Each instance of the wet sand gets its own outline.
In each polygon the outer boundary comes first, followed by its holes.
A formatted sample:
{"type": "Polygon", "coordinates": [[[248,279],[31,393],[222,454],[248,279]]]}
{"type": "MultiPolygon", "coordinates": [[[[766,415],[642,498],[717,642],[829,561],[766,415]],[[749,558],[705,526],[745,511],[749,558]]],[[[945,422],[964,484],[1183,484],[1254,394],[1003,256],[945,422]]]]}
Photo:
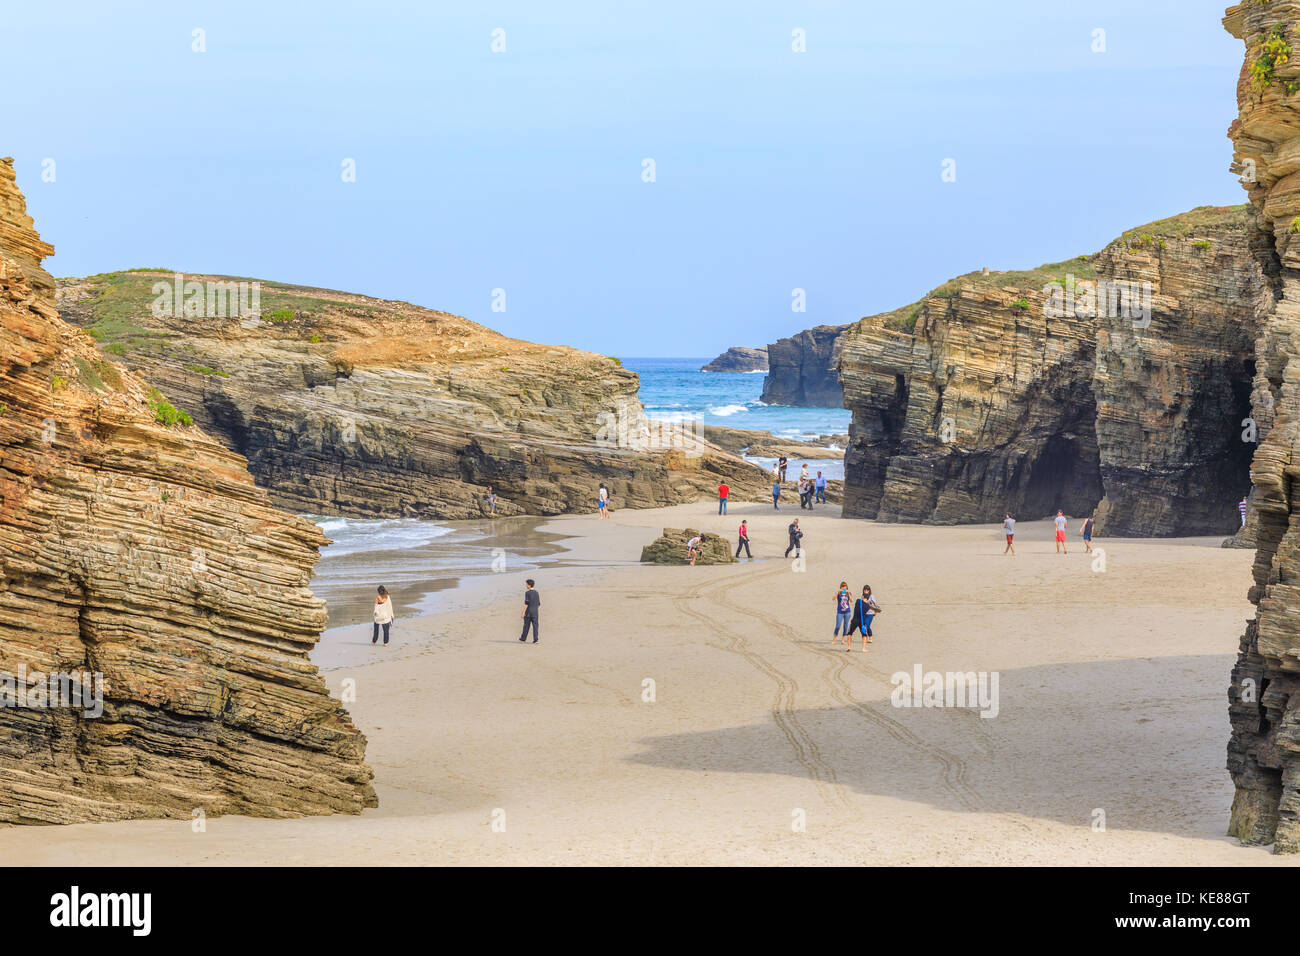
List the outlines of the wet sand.
{"type": "Polygon", "coordinates": [[[1083,553],[1071,519],[1069,555],[1054,555],[1050,522],[1019,523],[1016,558],[1005,557],[998,526],[936,528],[838,520],[835,506],[808,512],[735,502],[725,519],[703,502],[667,509],[556,519],[541,525],[570,548],[564,565],[528,573],[510,568],[465,579],[438,615],[401,621],[389,649],[339,640],[316,651],[332,689],[355,680],[354,718],[367,736],[380,806],[361,815],[279,820],[221,817],[196,834],[187,820],[0,829],[0,852],[9,860],[40,864],[727,864],[1297,864],[1224,836],[1232,794],[1225,763],[1228,676],[1251,605],[1245,600],[1252,552],[1218,548],[1221,539],[1100,540],[1105,570],[1083,553]],[[749,518],[756,560],[725,567],[642,567],[635,560],[663,526],[694,526],[732,536],[741,517],[749,518]],[[974,707],[895,707],[891,676],[922,671],[997,673],[997,716],[984,719],[974,707]],[[872,585],[883,608],[869,653],[830,646],[834,594],[840,580],[872,585]],[[542,596],[541,644],[519,645],[522,578],[536,576],[542,596]],[[780,557],[793,516],[806,527],[807,556],[802,572],[780,557]]]}

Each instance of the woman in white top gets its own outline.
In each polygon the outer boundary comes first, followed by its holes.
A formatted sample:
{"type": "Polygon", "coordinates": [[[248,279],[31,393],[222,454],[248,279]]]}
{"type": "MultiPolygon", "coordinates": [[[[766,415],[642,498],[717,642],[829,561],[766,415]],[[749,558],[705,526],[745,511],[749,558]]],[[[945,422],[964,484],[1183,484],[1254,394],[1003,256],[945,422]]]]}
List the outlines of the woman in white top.
{"type": "Polygon", "coordinates": [[[387,645],[389,641],[391,623],[394,621],[393,604],[390,596],[385,587],[381,585],[378,589],[378,595],[375,602],[373,617],[374,625],[372,640],[372,646],[377,643],[381,626],[383,633],[383,644],[387,645]]]}

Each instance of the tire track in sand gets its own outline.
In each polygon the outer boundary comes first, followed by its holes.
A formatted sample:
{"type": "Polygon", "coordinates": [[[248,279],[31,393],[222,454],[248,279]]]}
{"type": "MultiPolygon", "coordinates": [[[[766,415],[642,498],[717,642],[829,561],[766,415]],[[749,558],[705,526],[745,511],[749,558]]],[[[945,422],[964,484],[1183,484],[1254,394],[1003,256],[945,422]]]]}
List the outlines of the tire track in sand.
{"type": "MultiPolygon", "coordinates": [[[[967,782],[967,769],[965,763],[954,754],[926,741],[892,718],[857,700],[842,673],[849,663],[843,652],[832,652],[818,648],[812,652],[824,656],[831,653],[830,666],[822,675],[832,699],[852,710],[882,730],[894,740],[935,760],[941,766],[941,780],[945,788],[969,811],[981,810],[982,798],[967,782]]],[[[793,628],[769,614],[735,604],[723,596],[717,596],[718,603],[741,615],[748,614],[762,621],[776,631],[784,634],[790,643],[801,643],[800,637],[793,628]]]]}
{"type": "Polygon", "coordinates": [[[678,610],[725,635],[727,645],[713,645],[736,654],[777,685],[777,692],[771,704],[771,709],[775,723],[790,745],[795,756],[825,800],[833,794],[836,801],[846,806],[851,804],[833,769],[826,761],[818,745],[799,720],[795,706],[795,697],[799,690],[798,682],[751,649],[746,638],[721,621],[692,607],[691,602],[703,597],[714,598],[716,592],[734,584],[764,576],[774,572],[760,570],[719,581],[704,582],[673,598],[673,602],[678,610]]]}

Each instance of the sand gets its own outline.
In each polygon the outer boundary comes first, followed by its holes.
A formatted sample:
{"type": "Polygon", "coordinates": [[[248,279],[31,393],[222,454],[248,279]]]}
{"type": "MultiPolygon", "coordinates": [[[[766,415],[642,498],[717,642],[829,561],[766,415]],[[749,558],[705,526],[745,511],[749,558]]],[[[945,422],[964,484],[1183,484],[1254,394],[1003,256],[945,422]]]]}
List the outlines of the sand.
{"type": "Polygon", "coordinates": [[[457,611],[397,623],[393,647],[372,649],[362,629],[331,632],[317,654],[333,690],[355,680],[354,717],[367,736],[380,807],[357,816],[273,820],[233,817],[210,819],[200,834],[186,820],[0,829],[0,857],[28,864],[1037,864],[1289,865],[1299,862],[1224,837],[1233,790],[1225,769],[1228,676],[1251,605],[1245,599],[1252,553],[1218,548],[1219,539],[1103,540],[1105,571],[1084,554],[1072,519],[1069,555],[1054,555],[1049,522],[1020,523],[1016,558],[1005,557],[998,526],[938,528],[839,520],[837,510],[736,503],[725,519],[703,502],[674,508],[552,520],[544,529],[570,535],[570,566],[536,572],[542,597],[541,644],[518,644],[523,573],[481,575],[458,598],[457,611]],[[750,519],[756,560],[727,567],[641,567],[635,558],[663,526],[694,526],[731,535],[742,516],[750,519]],[[984,719],[975,708],[893,707],[891,674],[923,670],[997,673],[998,714],[984,719]],[[834,596],[840,580],[871,584],[883,609],[869,652],[830,647],[834,596]],[[798,515],[806,529],[806,569],[781,559],[787,522],[798,515]]]}

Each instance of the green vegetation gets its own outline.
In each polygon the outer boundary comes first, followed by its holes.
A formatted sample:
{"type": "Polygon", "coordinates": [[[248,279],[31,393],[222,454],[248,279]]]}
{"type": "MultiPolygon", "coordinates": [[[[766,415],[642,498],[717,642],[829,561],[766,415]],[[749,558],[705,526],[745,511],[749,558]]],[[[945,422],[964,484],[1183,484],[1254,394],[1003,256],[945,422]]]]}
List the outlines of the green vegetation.
{"type": "Polygon", "coordinates": [[[1248,203],[1234,206],[1201,206],[1179,215],[1138,226],[1125,231],[1119,238],[1132,244],[1138,237],[1146,237],[1153,241],[1157,238],[1184,239],[1213,229],[1246,224],[1249,218],[1248,203]]]}
{"type": "Polygon", "coordinates": [[[611,359],[617,366],[622,367],[623,364],[619,358],[615,357],[611,357],[611,359]]]}
{"type": "Polygon", "coordinates": [[[1207,240],[1200,240],[1192,243],[1192,246],[1199,251],[1205,251],[1211,248],[1211,242],[1207,240]]]}
{"type": "Polygon", "coordinates": [[[193,419],[189,414],[176,408],[159,392],[151,387],[149,391],[149,404],[156,421],[168,427],[173,427],[179,424],[188,426],[193,424],[193,419]]]}
{"type": "Polygon", "coordinates": [[[263,311],[262,316],[263,319],[274,324],[283,324],[293,320],[295,316],[294,310],[286,307],[270,311],[263,311]]]}
{"type": "Polygon", "coordinates": [[[318,335],[314,334],[310,336],[309,341],[310,343],[315,344],[320,343],[323,339],[318,335]]]}
{"type": "Polygon", "coordinates": [[[127,274],[134,273],[159,273],[174,274],[175,270],[160,267],[156,268],[140,267],[124,270],[122,271],[127,274]]]}
{"type": "Polygon", "coordinates": [[[1250,69],[1252,84],[1256,89],[1264,89],[1274,81],[1276,68],[1287,63],[1292,50],[1286,36],[1285,26],[1276,23],[1263,39],[1259,53],[1251,64],[1250,69]]]}
{"type": "Polygon", "coordinates": [[[167,337],[167,333],[148,328],[140,324],[136,319],[148,315],[151,304],[157,297],[151,292],[155,280],[145,277],[121,274],[107,276],[101,284],[96,295],[89,303],[95,321],[84,330],[106,350],[117,354],[155,346],[167,337]],[[119,345],[119,349],[110,349],[110,345],[119,345]]]}
{"type": "Polygon", "coordinates": [[[1013,301],[1010,306],[1013,310],[1020,311],[1028,311],[1029,305],[1028,300],[1022,297],[1013,301]]]}
{"type": "Polygon", "coordinates": [[[103,391],[107,389],[120,390],[123,386],[123,381],[117,368],[110,362],[103,360],[88,362],[80,358],[74,358],[79,370],[79,377],[84,384],[93,391],[103,391]]]}
{"type": "Polygon", "coordinates": [[[226,378],[230,377],[230,373],[214,369],[200,365],[187,365],[183,367],[189,371],[208,376],[216,376],[226,378]]]}
{"type": "Polygon", "coordinates": [[[51,383],[51,391],[56,392],[58,391],[67,385],[66,380],[58,376],[53,376],[51,383]]]}
{"type": "Polygon", "coordinates": [[[1300,233],[1300,217],[1294,217],[1290,225],[1289,232],[1291,234],[1300,233]]]}

